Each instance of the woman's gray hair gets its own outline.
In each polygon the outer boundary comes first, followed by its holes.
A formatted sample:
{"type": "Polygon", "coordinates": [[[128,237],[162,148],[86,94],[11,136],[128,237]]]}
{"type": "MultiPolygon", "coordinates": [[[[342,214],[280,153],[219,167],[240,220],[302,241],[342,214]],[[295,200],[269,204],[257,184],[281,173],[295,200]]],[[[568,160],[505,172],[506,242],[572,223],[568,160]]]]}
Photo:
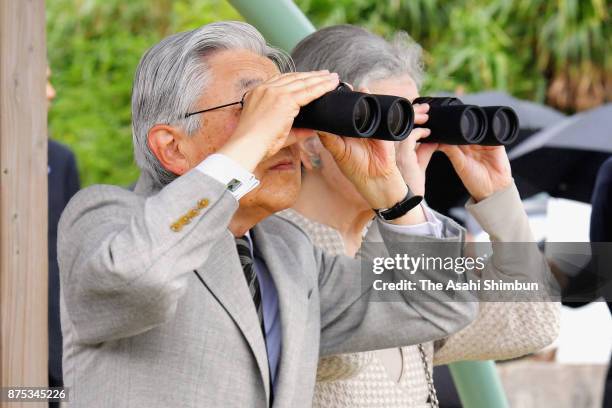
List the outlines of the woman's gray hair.
{"type": "Polygon", "coordinates": [[[134,152],[136,161],[141,170],[150,174],[157,183],[164,185],[174,180],[177,176],[164,168],[149,148],[147,138],[149,130],[156,124],[166,124],[180,127],[189,135],[193,135],[201,126],[201,115],[194,115],[185,119],[185,114],[198,108],[197,103],[206,89],[210,77],[205,59],[217,50],[243,49],[271,59],[278,67],[281,72],[293,71],[294,67],[290,57],[282,51],[267,45],[261,34],[252,26],[242,22],[228,21],[209,24],[191,31],[171,35],[149,49],[142,57],[136,71],[132,91],[132,123],[134,152]]]}
{"type": "Polygon", "coordinates": [[[337,25],[321,29],[303,39],[293,50],[292,57],[298,71],[307,71],[327,69],[338,74],[342,81],[352,84],[355,88],[366,86],[373,81],[385,79],[400,75],[408,74],[415,82],[418,88],[421,84],[423,77],[422,48],[405,32],[399,32],[389,41],[362,28],[350,25],[337,25]]]}

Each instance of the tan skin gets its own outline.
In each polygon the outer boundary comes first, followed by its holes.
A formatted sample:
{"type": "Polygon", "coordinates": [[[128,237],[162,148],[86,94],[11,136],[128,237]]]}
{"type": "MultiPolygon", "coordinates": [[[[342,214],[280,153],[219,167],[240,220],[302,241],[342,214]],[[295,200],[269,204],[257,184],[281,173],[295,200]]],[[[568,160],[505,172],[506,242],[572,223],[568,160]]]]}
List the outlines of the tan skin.
{"type": "Polygon", "coordinates": [[[51,71],[49,67],[47,67],[46,74],[46,80],[47,78],[46,87],[46,88],[47,109],[49,109],[51,103],[56,96],[56,92],[53,86],[50,81],[51,75],[51,71]]]}
{"type": "MultiPolygon", "coordinates": [[[[159,124],[152,127],[148,134],[148,145],[163,166],[177,175],[182,175],[192,169],[211,153],[218,152],[236,161],[260,180],[260,185],[241,199],[239,208],[232,219],[229,228],[235,236],[240,236],[267,216],[291,206],[296,201],[300,186],[299,150],[296,142],[312,135],[310,130],[292,129],[293,120],[301,107],[335,88],[339,82],[337,75],[326,71],[303,73],[281,74],[270,60],[245,50],[219,51],[206,59],[212,80],[194,110],[203,109],[239,100],[246,91],[244,107],[232,106],[203,114],[203,125],[195,135],[189,136],[178,126],[159,124]]],[[[373,140],[360,140],[329,135],[323,135],[327,147],[340,169],[372,208],[387,208],[401,200],[406,193],[406,187],[396,163],[393,143],[373,140]]],[[[401,226],[423,222],[422,213],[411,211],[393,222],[401,226]]]]}

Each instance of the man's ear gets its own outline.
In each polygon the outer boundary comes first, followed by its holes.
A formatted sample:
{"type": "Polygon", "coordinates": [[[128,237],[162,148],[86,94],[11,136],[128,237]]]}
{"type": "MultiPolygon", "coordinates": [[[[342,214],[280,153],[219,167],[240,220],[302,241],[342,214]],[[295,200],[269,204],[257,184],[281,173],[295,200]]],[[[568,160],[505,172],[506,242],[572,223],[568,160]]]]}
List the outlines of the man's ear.
{"type": "Polygon", "coordinates": [[[177,129],[167,125],[158,124],[151,128],[147,136],[147,142],[149,147],[164,168],[169,171],[180,176],[189,170],[189,161],[182,151],[180,142],[185,137],[177,129]]]}

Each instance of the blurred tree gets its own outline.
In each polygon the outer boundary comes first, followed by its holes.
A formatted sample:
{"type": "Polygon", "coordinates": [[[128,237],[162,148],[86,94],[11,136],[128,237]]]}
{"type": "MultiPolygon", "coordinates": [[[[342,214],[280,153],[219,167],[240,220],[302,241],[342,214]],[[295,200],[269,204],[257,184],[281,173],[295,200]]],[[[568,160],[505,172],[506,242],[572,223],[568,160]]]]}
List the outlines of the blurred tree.
{"type": "Polygon", "coordinates": [[[380,35],[388,36],[396,30],[406,30],[424,49],[428,75],[423,91],[463,91],[470,92],[486,89],[501,89],[520,97],[548,103],[569,112],[591,108],[612,99],[612,25],[610,21],[611,0],[457,0],[393,0],[382,2],[374,0],[295,0],[318,27],[344,23],[361,25],[380,35]]]}
{"type": "MultiPolygon", "coordinates": [[[[568,112],[585,109],[612,100],[612,32],[610,0],[350,0],[294,0],[317,27],[345,23],[361,25],[383,36],[389,36],[397,30],[404,30],[424,47],[427,74],[423,92],[444,91],[472,92],[487,89],[501,89],[519,97],[549,103],[568,112]]],[[[52,0],[47,3],[47,32],[49,59],[58,95],[50,112],[50,128],[53,137],[72,146],[77,154],[84,184],[100,183],[131,184],[139,173],[133,162],[130,105],[131,83],[136,65],[145,50],[168,34],[194,28],[212,21],[241,18],[225,0],[52,0]]]]}
{"type": "Polygon", "coordinates": [[[530,62],[535,63],[538,73],[547,79],[547,100],[551,105],[567,111],[572,111],[588,109],[601,104],[612,99],[612,24],[610,24],[610,13],[612,9],[612,3],[608,0],[520,0],[513,2],[500,2],[499,12],[505,19],[504,27],[517,39],[517,45],[533,51],[533,58],[530,62]]]}

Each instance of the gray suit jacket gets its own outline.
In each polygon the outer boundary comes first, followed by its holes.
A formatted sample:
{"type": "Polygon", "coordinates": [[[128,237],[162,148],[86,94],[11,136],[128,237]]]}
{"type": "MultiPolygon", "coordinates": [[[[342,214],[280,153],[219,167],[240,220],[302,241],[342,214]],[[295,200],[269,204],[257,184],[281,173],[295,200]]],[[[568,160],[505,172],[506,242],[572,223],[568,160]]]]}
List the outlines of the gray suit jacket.
{"type": "MultiPolygon", "coordinates": [[[[238,205],[224,185],[194,169],[162,189],[154,187],[144,174],[133,192],[115,186],[94,186],[81,191],[72,200],[61,218],[58,243],[62,293],[61,298],[65,385],[71,388],[71,407],[266,407],[270,398],[270,383],[264,340],[228,225],[238,205]],[[193,270],[197,270],[204,281],[200,282],[193,270]]],[[[330,257],[314,247],[305,233],[289,222],[273,215],[252,229],[256,250],[265,262],[277,287],[282,331],[282,348],[274,396],[274,407],[310,407],[319,356],[420,343],[448,336],[471,322],[477,314],[477,304],[466,302],[468,295],[457,292],[455,302],[444,303],[431,301],[368,302],[370,292],[360,286],[360,261],[345,257],[330,257]]],[[[395,253],[390,243],[404,242],[398,247],[404,252],[418,256],[432,250],[422,244],[423,238],[400,235],[381,228],[381,234],[391,255],[395,253]]],[[[460,237],[432,241],[451,241],[447,256],[460,255],[460,237]]],[[[427,270],[401,279],[427,279],[427,270]]],[[[382,244],[381,256],[388,255],[382,244]]]]}

